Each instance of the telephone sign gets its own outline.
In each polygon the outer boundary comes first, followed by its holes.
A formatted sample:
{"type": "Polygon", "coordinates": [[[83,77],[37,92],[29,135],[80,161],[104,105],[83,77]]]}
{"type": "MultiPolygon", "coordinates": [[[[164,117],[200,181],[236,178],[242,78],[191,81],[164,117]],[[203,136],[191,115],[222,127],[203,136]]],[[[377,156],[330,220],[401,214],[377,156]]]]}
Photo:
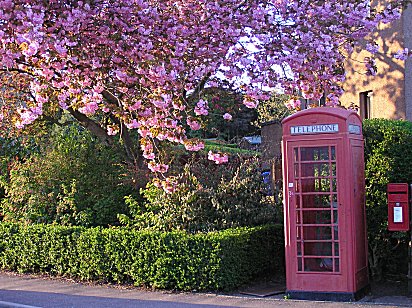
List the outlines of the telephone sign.
{"type": "Polygon", "coordinates": [[[290,131],[292,135],[305,134],[315,134],[332,133],[336,133],[340,130],[338,124],[319,124],[317,125],[307,125],[291,126],[290,131]]]}

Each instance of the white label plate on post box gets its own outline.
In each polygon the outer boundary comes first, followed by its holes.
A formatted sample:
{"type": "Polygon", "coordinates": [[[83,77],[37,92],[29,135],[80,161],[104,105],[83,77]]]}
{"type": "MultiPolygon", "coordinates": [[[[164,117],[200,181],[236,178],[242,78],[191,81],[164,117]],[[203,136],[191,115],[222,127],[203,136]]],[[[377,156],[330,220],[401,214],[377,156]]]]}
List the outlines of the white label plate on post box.
{"type": "Polygon", "coordinates": [[[403,222],[402,207],[394,207],[394,223],[401,223],[403,222]]]}
{"type": "Polygon", "coordinates": [[[318,124],[314,125],[309,125],[291,126],[290,131],[292,135],[305,134],[312,134],[333,133],[337,133],[339,132],[339,128],[338,124],[318,124]]]}

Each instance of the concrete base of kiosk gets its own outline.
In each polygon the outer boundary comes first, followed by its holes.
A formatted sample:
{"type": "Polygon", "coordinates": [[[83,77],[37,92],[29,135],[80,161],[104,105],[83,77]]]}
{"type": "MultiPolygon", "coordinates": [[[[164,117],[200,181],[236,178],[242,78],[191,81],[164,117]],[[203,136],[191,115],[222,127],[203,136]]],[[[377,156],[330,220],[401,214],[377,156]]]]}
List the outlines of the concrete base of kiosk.
{"type": "Polygon", "coordinates": [[[288,290],[285,292],[287,297],[291,299],[308,300],[329,301],[348,302],[357,301],[369,294],[370,290],[370,285],[368,285],[354,293],[346,292],[324,292],[298,291],[288,290]]]}

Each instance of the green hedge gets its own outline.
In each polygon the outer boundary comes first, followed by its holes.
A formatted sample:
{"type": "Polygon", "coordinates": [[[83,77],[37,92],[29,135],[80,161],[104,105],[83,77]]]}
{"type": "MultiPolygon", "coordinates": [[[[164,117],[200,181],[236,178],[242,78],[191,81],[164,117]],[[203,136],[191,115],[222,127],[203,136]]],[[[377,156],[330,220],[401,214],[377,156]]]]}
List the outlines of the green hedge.
{"type": "Polygon", "coordinates": [[[224,231],[192,235],[182,232],[170,232],[166,233],[141,231],[123,228],[99,228],[66,227],[50,225],[26,225],[7,223],[0,223],[0,264],[3,269],[14,270],[21,272],[36,272],[87,280],[95,280],[120,283],[130,283],[158,288],[185,290],[227,290],[236,288],[261,274],[281,270],[283,266],[283,228],[278,225],[272,225],[250,228],[229,229],[224,231]]]}
{"type": "Polygon", "coordinates": [[[400,120],[372,119],[363,121],[363,132],[365,140],[365,173],[366,195],[366,205],[369,247],[369,266],[371,270],[371,275],[374,280],[380,280],[386,275],[393,275],[406,274],[408,269],[407,262],[408,257],[407,253],[408,237],[406,232],[388,232],[387,227],[387,202],[386,191],[388,183],[412,183],[412,122],[400,120]]]}

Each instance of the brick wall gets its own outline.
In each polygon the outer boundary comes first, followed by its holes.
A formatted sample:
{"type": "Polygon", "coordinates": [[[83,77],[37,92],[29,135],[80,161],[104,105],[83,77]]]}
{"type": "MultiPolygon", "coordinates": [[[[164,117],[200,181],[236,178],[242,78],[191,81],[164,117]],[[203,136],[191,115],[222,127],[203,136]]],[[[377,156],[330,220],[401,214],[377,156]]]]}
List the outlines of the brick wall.
{"type": "MultiPolygon", "coordinates": [[[[388,25],[381,24],[378,31],[373,35],[380,47],[380,51],[378,55],[376,61],[378,72],[377,76],[368,76],[361,74],[366,70],[363,62],[365,57],[370,56],[368,52],[364,51],[360,52],[355,51],[350,57],[356,61],[348,61],[346,65],[347,71],[347,79],[344,84],[345,94],[341,97],[341,101],[344,106],[347,106],[353,102],[356,105],[360,106],[360,92],[372,91],[370,118],[406,119],[412,120],[412,74],[411,70],[412,66],[411,59],[406,62],[400,60],[394,59],[393,56],[399,49],[407,47],[411,48],[412,40],[411,34],[412,30],[412,8],[410,7],[404,13],[401,19],[388,25]]],[[[374,5],[379,7],[383,0],[374,1],[374,5]]]]}

